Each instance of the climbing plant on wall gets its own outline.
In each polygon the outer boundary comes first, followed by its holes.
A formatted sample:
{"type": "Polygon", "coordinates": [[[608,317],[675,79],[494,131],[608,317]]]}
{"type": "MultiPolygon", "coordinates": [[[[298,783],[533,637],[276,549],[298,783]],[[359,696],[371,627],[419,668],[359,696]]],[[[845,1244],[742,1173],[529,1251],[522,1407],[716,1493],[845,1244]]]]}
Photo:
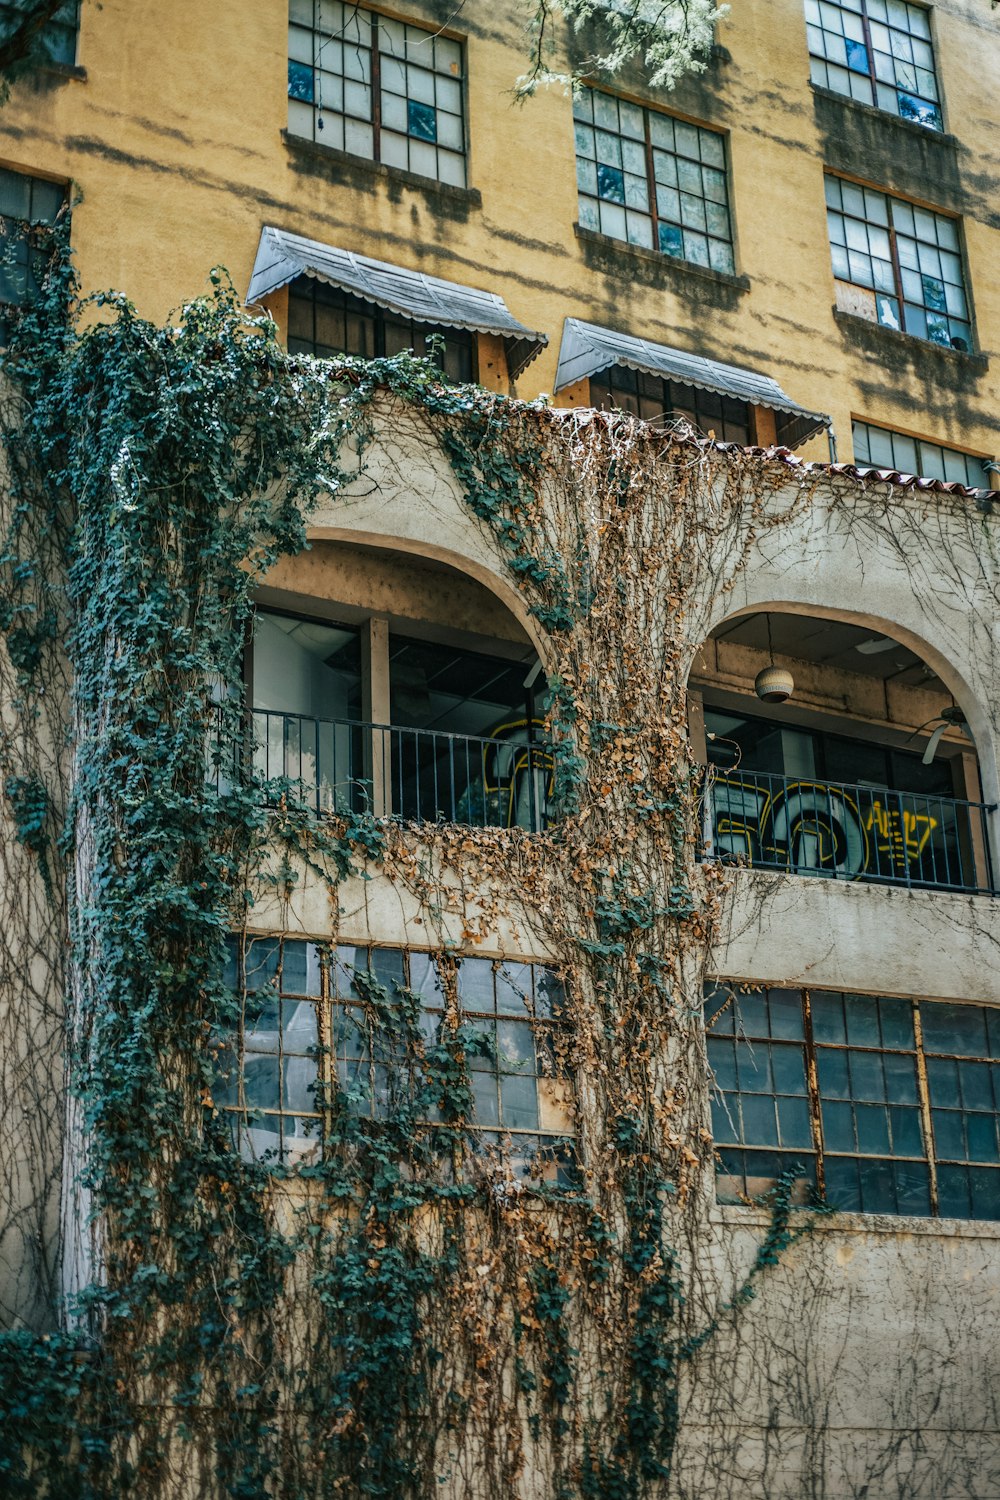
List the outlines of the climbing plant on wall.
{"type": "MultiPolygon", "coordinates": [[[[52,1188],[62,1176],[65,1230],[44,1298],[0,1342],[1,1477],[10,1494],[288,1496],[512,1496],[528,1474],[551,1496],[633,1500],[665,1492],[677,1440],[682,1380],[721,1321],[734,1317],[794,1235],[786,1186],[756,1258],[726,1291],[699,1272],[711,1238],[704,1211],[711,1175],[699,1003],[718,901],[715,877],[697,867],[697,782],[687,746],[683,694],[700,612],[739,572],[756,528],[780,520],[779,475],[756,460],[605,415],[561,413],[441,382],[432,364],[410,358],[330,363],[285,354],[268,319],[247,316],[224,278],[157,328],[116,295],[81,306],[61,231],[41,299],[20,317],[3,364],[8,507],[0,577],[0,758],[13,872],[0,939],[8,974],[31,956],[29,984],[5,997],[4,1037],[21,1057],[35,1010],[68,1017],[65,1048],[53,1028],[27,1074],[8,1080],[20,1129],[43,1112],[46,1191],[23,1205],[24,1242],[52,1244],[52,1188]],[[311,508],[344,503],[382,429],[441,449],[458,494],[537,621],[547,645],[559,817],[546,832],[407,827],[364,814],[317,816],[286,782],[261,786],[247,752],[241,663],[256,587],[278,558],[303,549],[311,508]],[[503,1150],[478,1150],[469,1065],[490,1046],[452,1007],[435,1041],[424,1036],[416,996],[357,975],[361,1004],[409,1080],[389,1116],[364,1115],[335,1081],[321,1101],[327,1137],[299,1170],[240,1157],[215,1098],[226,1041],[239,1031],[245,996],[225,981],[226,934],[253,929],[255,902],[290,903],[306,873],[330,890],[329,963],[344,882],[385,875],[415,893],[453,1001],[454,963],[440,915],[457,901],[477,904],[481,929],[506,915],[543,933],[565,990],[556,1046],[559,1069],[576,1081],[577,1168],[560,1183],[519,1183],[503,1150]],[[66,1053],[66,1108],[55,1111],[66,1053]]],[[[787,504],[807,503],[805,479],[787,504]]]]}

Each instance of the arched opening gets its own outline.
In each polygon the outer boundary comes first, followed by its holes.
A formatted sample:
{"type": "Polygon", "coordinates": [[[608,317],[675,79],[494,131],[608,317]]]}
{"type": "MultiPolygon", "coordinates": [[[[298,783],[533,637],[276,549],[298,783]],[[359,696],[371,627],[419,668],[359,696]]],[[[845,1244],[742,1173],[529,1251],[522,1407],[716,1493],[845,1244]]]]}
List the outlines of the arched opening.
{"type": "Polygon", "coordinates": [[[450,563],[390,548],[345,541],[319,541],[302,557],[282,561],[260,590],[254,631],[247,655],[248,695],[253,718],[256,769],[265,779],[295,782],[317,811],[368,812],[414,821],[539,828],[546,824],[552,760],[541,741],[547,683],[534,645],[520,620],[482,582],[450,563]]]}
{"type": "Polygon", "coordinates": [[[826,878],[968,892],[995,889],[989,849],[988,818],[974,737],[979,716],[973,705],[959,701],[921,651],[874,626],[771,606],[733,616],[716,626],[702,648],[691,673],[691,723],[696,749],[712,772],[706,803],[705,846],[717,857],[762,868],[826,878]]]}

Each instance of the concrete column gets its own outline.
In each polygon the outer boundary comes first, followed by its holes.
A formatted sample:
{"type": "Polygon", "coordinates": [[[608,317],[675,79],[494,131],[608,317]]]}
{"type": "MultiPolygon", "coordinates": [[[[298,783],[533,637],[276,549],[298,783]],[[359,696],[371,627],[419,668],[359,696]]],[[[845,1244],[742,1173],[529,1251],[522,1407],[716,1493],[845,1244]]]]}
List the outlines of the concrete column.
{"type": "Polygon", "coordinates": [[[372,616],[362,624],[360,634],[362,683],[362,716],[371,727],[366,733],[365,776],[371,788],[371,810],[377,816],[391,816],[391,763],[389,656],[388,621],[383,617],[372,616]]]}

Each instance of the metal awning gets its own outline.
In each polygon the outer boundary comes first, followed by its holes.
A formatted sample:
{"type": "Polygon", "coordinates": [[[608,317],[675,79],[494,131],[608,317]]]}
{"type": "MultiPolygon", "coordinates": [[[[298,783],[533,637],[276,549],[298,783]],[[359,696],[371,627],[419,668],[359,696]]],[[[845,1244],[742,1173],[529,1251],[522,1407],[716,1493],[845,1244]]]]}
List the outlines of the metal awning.
{"type": "Polygon", "coordinates": [[[316,278],[386,310],[418,322],[498,335],[504,340],[510,374],[513,379],[548,342],[547,336],[530,330],[515,319],[500,296],[373,259],[267,226],[263,228],[246,301],[252,304],[302,275],[316,278]]]}
{"type": "Polygon", "coordinates": [[[555,384],[555,392],[617,364],[772,409],[777,415],[777,442],[792,449],[831,424],[830,416],[806,410],[790,399],[773,379],[743,368],[724,364],[668,346],[620,333],[572,318],[565,320],[555,384]]]}

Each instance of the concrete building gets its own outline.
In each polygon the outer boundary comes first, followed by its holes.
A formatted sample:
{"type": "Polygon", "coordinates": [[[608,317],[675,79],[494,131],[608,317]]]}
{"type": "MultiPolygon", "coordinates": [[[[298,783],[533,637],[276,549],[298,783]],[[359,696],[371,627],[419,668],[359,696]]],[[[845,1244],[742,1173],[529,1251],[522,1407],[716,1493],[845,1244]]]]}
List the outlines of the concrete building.
{"type": "MultiPolygon", "coordinates": [[[[652,1008],[633,1045],[649,1075],[648,1118],[669,1142],[686,1310],[664,1387],[677,1395],[668,1464],[618,1491],[598,1464],[599,1378],[555,1421],[551,1350],[521,1387],[513,1315],[497,1292],[494,1388],[436,1427],[425,1458],[427,1491],[460,1498],[648,1495],[990,1500],[1000,1494],[996,1319],[1000,1282],[1000,1057],[997,576],[998,425],[997,14],[982,0],[738,0],[704,71],[669,94],[646,89],[640,71],[511,104],[524,59],[523,13],[514,5],[360,7],[334,0],[164,5],[84,0],[56,17],[51,65],[18,83],[0,115],[0,214],[15,246],[23,219],[50,220],[72,198],[72,242],[84,292],[115,286],[160,321],[224,266],[251,307],[268,309],[292,354],[377,356],[428,349],[450,379],[553,405],[521,417],[551,465],[536,482],[544,533],[580,607],[571,627],[544,622],[538,582],[515,569],[423,418],[385,394],[357,477],[310,514],[310,548],[263,577],[245,675],[256,774],[292,781],[319,821],[372,815],[388,845],[336,879],[297,854],[280,882],[278,843],[263,854],[233,953],[233,985],[270,1005],[223,1040],[212,1107],[246,1160],[277,1164],[273,1212],[291,1226],[308,1208],[336,1115],[381,1122],[398,1106],[398,1056],[380,1053],[362,973],[413,999],[428,1047],[446,1026],[473,1026],[493,1039],[469,1060],[486,1224],[550,1189],[601,1193],[623,1155],[601,1070],[628,1066],[606,977],[627,957],[652,1008]],[[754,1201],[786,1175],[833,1206],[761,1276],[753,1267],[770,1215],[754,1201]],[[567,923],[622,895],[631,852],[650,880],[649,947],[595,926],[577,973],[567,923]],[[587,850],[579,806],[560,834],[559,757],[574,741],[605,885],[566,897],[566,849],[587,850]],[[622,432],[649,493],[610,496],[622,432]],[[683,867],[703,919],[673,908],[664,880],[683,867]],[[589,406],[642,416],[651,429],[574,415],[589,406]],[[667,858],[668,800],[684,784],[677,845],[667,858]],[[660,430],[674,416],[695,429],[674,439],[660,430]],[[565,1019],[578,1002],[590,1032],[565,1019]]],[[[18,1208],[0,1235],[4,1321],[43,1330],[59,1322],[58,1282],[77,1287],[95,1273],[58,1126],[39,1133],[32,1112],[39,1077],[61,1076],[58,1009],[36,1054],[8,1024],[6,1168],[18,1208]]],[[[584,1315],[572,1325],[579,1365],[637,1358],[584,1315]]],[[[317,1282],[283,1303],[286,1348],[306,1348],[317,1282]]],[[[240,1494],[312,1494],[290,1457],[285,1470],[240,1494]]],[[[482,1276],[503,1287],[503,1256],[477,1218],[482,1276]]],[[[276,1399],[304,1454],[327,1448],[298,1429],[291,1385],[276,1399]]],[[[30,295],[28,255],[4,272],[8,303],[30,295]]],[[[201,1456],[191,1485],[235,1494],[201,1456]]],[[[571,63],[588,38],[560,37],[571,63]]]]}

